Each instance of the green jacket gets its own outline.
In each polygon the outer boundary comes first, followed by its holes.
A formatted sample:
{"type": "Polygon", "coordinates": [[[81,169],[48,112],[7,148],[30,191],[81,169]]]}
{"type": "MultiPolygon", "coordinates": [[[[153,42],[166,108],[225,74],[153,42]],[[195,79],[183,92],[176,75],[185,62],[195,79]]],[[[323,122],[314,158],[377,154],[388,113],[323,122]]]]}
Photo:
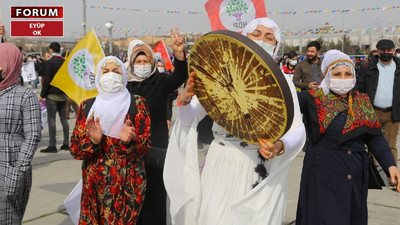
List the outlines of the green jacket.
{"type": "MultiPolygon", "coordinates": [[[[308,85],[311,81],[311,63],[307,60],[305,59],[302,61],[296,66],[295,71],[293,78],[293,81],[296,87],[301,89],[302,91],[304,90],[308,90],[308,85]]],[[[321,70],[321,64],[322,60],[320,57],[318,63],[318,67],[320,72],[320,82],[323,80],[324,76],[321,70]]]]}

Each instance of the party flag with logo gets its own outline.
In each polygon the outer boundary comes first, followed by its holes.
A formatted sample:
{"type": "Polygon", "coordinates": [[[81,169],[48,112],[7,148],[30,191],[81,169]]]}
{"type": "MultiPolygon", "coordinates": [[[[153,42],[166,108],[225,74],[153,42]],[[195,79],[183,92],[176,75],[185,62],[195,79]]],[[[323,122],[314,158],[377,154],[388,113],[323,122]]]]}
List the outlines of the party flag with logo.
{"type": "Polygon", "coordinates": [[[165,45],[163,41],[164,40],[160,40],[154,48],[153,50],[155,54],[156,59],[162,58],[165,62],[165,70],[168,71],[172,68],[172,63],[165,45]]]}
{"type": "Polygon", "coordinates": [[[242,32],[248,23],[257,18],[266,17],[267,15],[264,0],[209,0],[205,5],[206,10],[209,18],[212,30],[229,30],[237,32],[242,32]]]}
{"type": "Polygon", "coordinates": [[[94,97],[98,94],[95,84],[95,69],[97,64],[104,56],[102,48],[93,29],[91,29],[74,47],[50,84],[60,89],[79,105],[83,100],[94,97]]]}

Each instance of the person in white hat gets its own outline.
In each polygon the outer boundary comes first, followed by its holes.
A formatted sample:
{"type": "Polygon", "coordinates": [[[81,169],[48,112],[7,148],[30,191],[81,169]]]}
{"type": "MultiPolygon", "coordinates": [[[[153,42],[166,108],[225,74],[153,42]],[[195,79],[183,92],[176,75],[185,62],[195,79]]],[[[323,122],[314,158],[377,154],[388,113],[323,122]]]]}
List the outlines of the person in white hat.
{"type": "MultiPolygon", "coordinates": [[[[230,135],[215,123],[213,127],[214,140],[211,144],[200,176],[197,155],[197,132],[196,128],[199,121],[207,114],[201,106],[195,95],[192,100],[194,85],[194,74],[191,74],[186,86],[178,100],[178,113],[179,117],[174,126],[169,144],[164,171],[164,182],[171,201],[170,210],[173,224],[186,224],[201,225],[205,224],[220,225],[243,224],[249,225],[270,224],[281,224],[284,217],[287,180],[287,175],[290,164],[305,143],[305,131],[298,105],[295,87],[291,80],[287,79],[293,98],[294,110],[294,116],[292,125],[286,134],[279,140],[274,143],[259,139],[259,145],[244,143],[239,139],[230,135]]],[[[275,56],[279,50],[280,42],[280,31],[275,22],[268,18],[259,18],[249,23],[242,34],[259,44],[270,56],[275,56]]]]}
{"type": "Polygon", "coordinates": [[[367,95],[352,90],[356,83],[354,63],[349,56],[337,50],[329,50],[324,56],[321,67],[325,77],[320,86],[311,90],[299,93],[299,100],[301,111],[308,122],[307,128],[310,138],[306,151],[303,166],[297,212],[296,225],[322,224],[343,225],[349,224],[366,225],[368,219],[367,212],[368,174],[369,157],[365,149],[365,144],[379,162],[384,170],[390,175],[392,182],[397,183],[397,191],[400,191],[400,174],[393,159],[387,142],[382,133],[380,125],[367,95]]]}

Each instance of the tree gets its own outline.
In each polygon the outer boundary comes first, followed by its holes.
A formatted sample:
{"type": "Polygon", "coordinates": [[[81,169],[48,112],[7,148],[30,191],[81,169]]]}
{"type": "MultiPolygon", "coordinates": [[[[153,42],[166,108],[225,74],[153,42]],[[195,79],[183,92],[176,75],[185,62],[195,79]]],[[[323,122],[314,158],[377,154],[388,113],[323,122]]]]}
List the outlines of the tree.
{"type": "Polygon", "coordinates": [[[245,13],[247,13],[248,8],[247,3],[243,2],[243,0],[231,0],[230,4],[229,2],[226,8],[226,14],[227,12],[229,16],[233,15],[236,19],[236,21],[241,21],[241,16],[245,13]]]}
{"type": "Polygon", "coordinates": [[[327,41],[322,37],[324,36],[321,36],[317,39],[315,40],[320,43],[321,47],[321,48],[320,52],[323,53],[327,51],[328,49],[328,45],[327,41]]]}
{"type": "MultiPolygon", "coordinates": [[[[320,52],[322,53],[326,52],[329,48],[328,45],[330,44],[322,37],[324,36],[319,36],[315,41],[316,41],[320,43],[321,47],[321,48],[320,52]]],[[[313,41],[315,40],[310,40],[305,44],[307,45],[303,46],[301,54],[304,55],[306,55],[307,51],[307,47],[306,46],[312,41],[313,41]]]]}
{"type": "Polygon", "coordinates": [[[328,45],[327,49],[331,50],[332,49],[341,49],[340,45],[337,43],[335,43],[332,39],[328,44],[328,45]]]}
{"type": "Polygon", "coordinates": [[[338,46],[337,46],[338,48],[337,49],[342,51],[343,52],[347,54],[351,54],[349,53],[351,50],[351,44],[350,37],[345,34],[344,34],[338,42],[338,46]]]}
{"type": "Polygon", "coordinates": [[[298,54],[300,46],[286,45],[285,44],[285,49],[286,53],[290,52],[291,51],[297,52],[298,54]]]}
{"type": "Polygon", "coordinates": [[[349,55],[358,55],[363,54],[360,47],[356,44],[352,44],[349,36],[345,34],[344,34],[338,42],[335,49],[336,49],[340,50],[349,55]]]}

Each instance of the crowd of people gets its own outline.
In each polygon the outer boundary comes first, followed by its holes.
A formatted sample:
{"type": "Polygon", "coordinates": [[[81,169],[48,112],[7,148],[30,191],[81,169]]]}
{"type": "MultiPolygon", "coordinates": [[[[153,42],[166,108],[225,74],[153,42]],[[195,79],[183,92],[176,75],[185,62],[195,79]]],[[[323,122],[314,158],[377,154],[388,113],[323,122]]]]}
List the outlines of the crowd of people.
{"type": "MultiPolygon", "coordinates": [[[[164,62],[155,58],[152,48],[141,40],[134,40],[130,43],[126,63],[113,56],[104,57],[96,66],[95,82],[98,95],[77,105],[61,90],[50,83],[65,60],[60,52],[61,46],[56,42],[50,43],[48,55],[41,58],[30,56],[25,59],[36,63],[35,71],[44,79],[37,80],[42,86],[39,99],[34,92],[20,81],[20,73],[24,57],[20,49],[13,44],[0,43],[0,148],[0,193],[0,224],[21,224],[28,200],[32,179],[31,161],[41,138],[40,102],[45,103],[48,111],[49,144],[42,153],[57,153],[55,119],[58,112],[63,129],[63,140],[60,149],[69,151],[74,158],[82,161],[82,191],[79,224],[120,224],[163,225],[168,223],[166,214],[170,212],[172,224],[282,224],[286,205],[287,175],[292,161],[302,148],[305,152],[295,224],[368,224],[367,204],[370,158],[371,153],[388,177],[388,187],[400,193],[400,172],[397,166],[398,159],[397,140],[400,124],[400,95],[396,92],[400,87],[400,49],[395,50],[394,41],[387,39],[380,40],[365,60],[353,58],[338,50],[332,50],[322,53],[320,43],[312,40],[307,46],[306,58],[300,62],[298,53],[290,51],[278,63],[283,73],[275,76],[284,76],[291,93],[294,109],[293,122],[287,132],[275,143],[259,138],[257,144],[249,144],[229,134],[209,118],[213,136],[203,167],[198,169],[199,124],[207,114],[194,94],[196,73],[188,74],[187,56],[184,51],[184,39],[177,30],[171,30],[171,47],[174,56],[173,71],[166,71],[164,62]],[[70,104],[76,113],[76,121],[71,137],[68,122],[70,104]],[[172,104],[177,97],[177,120],[172,124],[172,104]],[[183,91],[178,95],[177,89],[186,82],[183,91]],[[171,201],[167,209],[167,197],[171,201]]],[[[277,24],[269,18],[258,18],[247,24],[242,34],[256,43],[274,59],[277,55],[281,44],[281,33],[277,24]]],[[[5,34],[4,27],[0,27],[0,36],[5,34]]]]}

